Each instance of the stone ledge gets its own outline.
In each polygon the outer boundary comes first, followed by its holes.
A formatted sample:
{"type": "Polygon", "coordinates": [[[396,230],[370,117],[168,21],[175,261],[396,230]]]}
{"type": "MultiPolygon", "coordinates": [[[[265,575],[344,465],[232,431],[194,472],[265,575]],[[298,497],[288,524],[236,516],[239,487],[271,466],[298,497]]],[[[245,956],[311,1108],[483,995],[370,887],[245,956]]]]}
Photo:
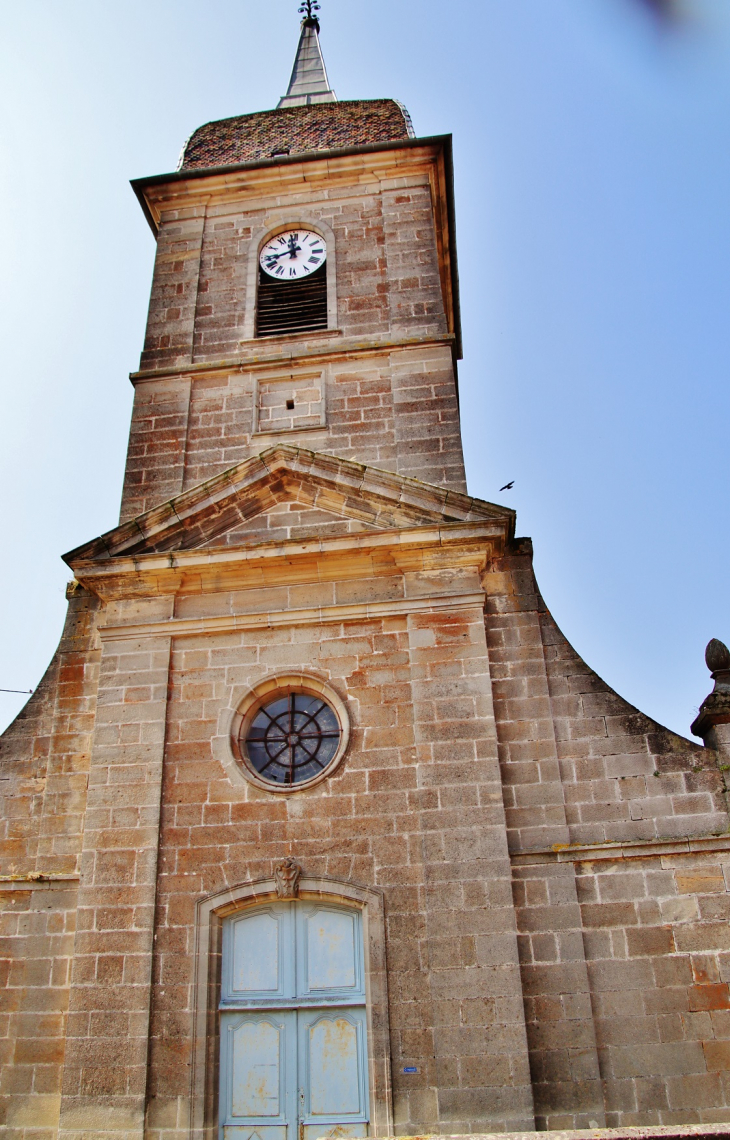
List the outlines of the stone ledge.
{"type": "Polygon", "coordinates": [[[241,350],[251,347],[251,354],[216,360],[181,363],[158,369],[148,369],[130,373],[129,378],[133,385],[161,380],[236,371],[246,372],[270,367],[291,366],[333,356],[348,357],[352,355],[378,353],[386,354],[395,349],[443,346],[453,349],[455,333],[430,334],[399,338],[389,336],[382,338],[343,337],[341,330],[332,330],[299,334],[300,340],[314,342],[312,348],[308,350],[294,348],[289,351],[268,352],[264,350],[280,347],[271,343],[278,338],[269,337],[240,342],[241,350]],[[316,343],[317,338],[334,338],[336,343],[325,345],[316,343]]]}
{"type": "Polygon", "coordinates": [[[730,1137],[730,1123],[709,1123],[666,1126],[659,1125],[619,1128],[597,1128],[573,1130],[556,1130],[443,1135],[431,1134],[398,1137],[398,1140],[547,1140],[611,1140],[676,1140],[687,1138],[694,1140],[711,1140],[722,1137],[730,1137]]]}
{"type": "Polygon", "coordinates": [[[642,858],[658,855],[689,854],[719,851],[730,851],[730,834],[715,836],[701,836],[678,839],[652,839],[644,841],[562,846],[558,845],[552,848],[510,852],[510,861],[516,865],[527,865],[560,862],[589,862],[603,860],[620,860],[634,858],[642,858]]]}
{"type": "Polygon", "coordinates": [[[80,879],[80,875],[61,875],[37,873],[30,873],[26,875],[0,875],[0,892],[17,890],[24,891],[35,889],[50,889],[78,885],[80,879]]]}

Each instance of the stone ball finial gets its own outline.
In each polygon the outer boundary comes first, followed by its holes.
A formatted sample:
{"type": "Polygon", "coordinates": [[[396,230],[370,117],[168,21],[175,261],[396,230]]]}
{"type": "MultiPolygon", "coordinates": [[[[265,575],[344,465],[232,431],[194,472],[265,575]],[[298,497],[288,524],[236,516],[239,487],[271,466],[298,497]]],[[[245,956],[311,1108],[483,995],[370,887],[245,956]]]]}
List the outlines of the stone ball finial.
{"type": "Polygon", "coordinates": [[[726,645],[717,639],[712,639],[707,646],[705,656],[706,663],[711,672],[714,683],[713,691],[705,699],[700,707],[699,714],[691,727],[692,733],[702,737],[706,747],[714,749],[725,759],[730,759],[730,651],[726,645]]]}
{"type": "Polygon", "coordinates": [[[705,655],[705,660],[708,668],[712,674],[721,671],[730,670],[730,651],[726,645],[721,641],[713,638],[707,645],[705,655]]]}

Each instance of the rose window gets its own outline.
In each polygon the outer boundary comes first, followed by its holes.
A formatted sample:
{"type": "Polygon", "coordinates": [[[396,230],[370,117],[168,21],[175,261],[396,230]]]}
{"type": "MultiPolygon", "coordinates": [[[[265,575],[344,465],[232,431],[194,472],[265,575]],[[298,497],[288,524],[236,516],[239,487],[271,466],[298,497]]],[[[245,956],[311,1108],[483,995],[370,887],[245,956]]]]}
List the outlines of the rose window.
{"type": "Polygon", "coordinates": [[[290,787],[312,781],[328,767],[338,752],[342,731],[337,715],[327,702],[320,697],[300,692],[291,692],[269,700],[260,706],[248,724],[242,746],[249,763],[260,778],[278,786],[290,787]]]}

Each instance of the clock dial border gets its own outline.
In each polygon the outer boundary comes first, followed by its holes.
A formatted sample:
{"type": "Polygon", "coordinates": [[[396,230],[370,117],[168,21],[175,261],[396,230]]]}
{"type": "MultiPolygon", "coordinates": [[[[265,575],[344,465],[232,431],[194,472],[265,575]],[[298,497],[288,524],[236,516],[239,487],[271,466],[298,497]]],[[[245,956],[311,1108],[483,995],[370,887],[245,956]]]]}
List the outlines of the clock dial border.
{"type": "Polygon", "coordinates": [[[328,254],[326,239],[314,230],[303,227],[292,227],[276,234],[265,242],[259,253],[259,267],[269,280],[285,283],[293,283],[305,280],[326,263],[328,254]]]}

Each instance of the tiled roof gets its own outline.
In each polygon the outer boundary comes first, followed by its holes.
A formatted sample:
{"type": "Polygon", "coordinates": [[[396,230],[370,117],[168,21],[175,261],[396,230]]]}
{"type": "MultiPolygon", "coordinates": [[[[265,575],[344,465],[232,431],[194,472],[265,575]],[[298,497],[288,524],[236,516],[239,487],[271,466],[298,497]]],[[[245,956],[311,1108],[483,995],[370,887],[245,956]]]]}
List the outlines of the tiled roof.
{"type": "Polygon", "coordinates": [[[294,154],[350,147],[410,138],[413,134],[408,112],[395,99],[344,101],[285,108],[239,116],[206,124],[194,132],[184,150],[180,169],[210,168],[268,159],[278,153],[294,154]]]}

